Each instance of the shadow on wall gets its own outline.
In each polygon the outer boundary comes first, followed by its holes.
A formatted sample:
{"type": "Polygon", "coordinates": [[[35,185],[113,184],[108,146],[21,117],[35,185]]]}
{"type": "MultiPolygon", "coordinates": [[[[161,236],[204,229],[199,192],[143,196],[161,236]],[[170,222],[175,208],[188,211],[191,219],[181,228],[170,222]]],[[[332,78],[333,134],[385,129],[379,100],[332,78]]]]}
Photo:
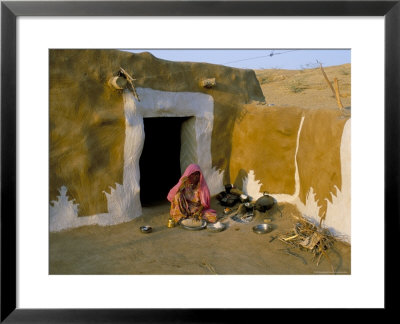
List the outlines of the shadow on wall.
{"type": "Polygon", "coordinates": [[[248,177],[248,172],[243,169],[240,169],[233,184],[234,184],[235,187],[242,189],[243,184],[243,180],[248,177]]]}
{"type": "MultiPolygon", "coordinates": [[[[224,174],[223,183],[232,183],[233,179],[230,176],[230,166],[232,153],[233,135],[234,127],[239,115],[240,107],[229,102],[223,102],[214,101],[214,121],[212,138],[211,149],[213,166],[220,170],[224,170],[224,174]]],[[[215,93],[210,93],[211,95],[215,95],[215,93]]]]}

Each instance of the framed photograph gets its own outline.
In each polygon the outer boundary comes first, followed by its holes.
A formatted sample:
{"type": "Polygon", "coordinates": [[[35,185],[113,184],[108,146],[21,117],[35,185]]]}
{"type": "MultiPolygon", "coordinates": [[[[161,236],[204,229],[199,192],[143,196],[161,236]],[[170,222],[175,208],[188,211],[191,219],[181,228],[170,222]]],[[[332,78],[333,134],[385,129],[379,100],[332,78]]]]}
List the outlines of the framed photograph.
{"type": "Polygon", "coordinates": [[[1,322],[30,322],[225,322],[242,313],[252,317],[265,316],[268,309],[331,308],[359,308],[392,309],[394,302],[389,296],[396,278],[391,263],[396,252],[394,238],[399,235],[398,216],[399,108],[400,6],[398,1],[90,1],[2,2],[1,7],[1,160],[1,322]],[[286,63],[249,65],[261,57],[265,62],[276,57],[287,58],[286,63]],[[328,54],[344,61],[329,61],[328,54]],[[292,227],[289,216],[297,220],[292,227]]]}

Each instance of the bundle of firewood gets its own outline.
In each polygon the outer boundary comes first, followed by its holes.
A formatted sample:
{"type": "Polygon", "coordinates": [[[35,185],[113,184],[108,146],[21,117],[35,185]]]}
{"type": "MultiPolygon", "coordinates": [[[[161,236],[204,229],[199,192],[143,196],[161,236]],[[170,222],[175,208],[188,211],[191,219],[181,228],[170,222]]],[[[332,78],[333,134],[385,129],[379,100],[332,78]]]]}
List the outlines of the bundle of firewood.
{"type": "Polygon", "coordinates": [[[318,227],[309,221],[302,217],[292,215],[296,222],[292,231],[278,235],[277,238],[281,241],[287,244],[300,249],[305,250],[314,254],[313,260],[316,260],[317,266],[318,266],[322,256],[325,256],[330,263],[333,273],[334,269],[330,259],[327,253],[328,249],[333,246],[335,239],[331,234],[329,230],[318,227]]]}

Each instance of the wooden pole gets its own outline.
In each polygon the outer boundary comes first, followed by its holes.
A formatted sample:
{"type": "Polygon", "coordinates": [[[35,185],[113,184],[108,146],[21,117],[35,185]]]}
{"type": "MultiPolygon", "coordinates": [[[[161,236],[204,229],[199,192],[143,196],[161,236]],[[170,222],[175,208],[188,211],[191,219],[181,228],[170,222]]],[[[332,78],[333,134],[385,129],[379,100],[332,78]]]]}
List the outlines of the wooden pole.
{"type": "Polygon", "coordinates": [[[140,102],[140,100],[135,88],[135,87],[133,83],[136,79],[128,74],[121,66],[120,69],[120,74],[124,75],[128,82],[135,98],[140,102]]]}
{"type": "Polygon", "coordinates": [[[334,96],[336,96],[336,94],[334,88],[333,88],[331,83],[328,78],[323,68],[321,62],[320,64],[320,68],[323,75],[334,96]]]}
{"type": "Polygon", "coordinates": [[[336,78],[334,78],[335,92],[335,94],[337,102],[338,105],[340,110],[343,110],[344,107],[343,106],[340,99],[339,87],[338,83],[338,79],[336,78]]]}

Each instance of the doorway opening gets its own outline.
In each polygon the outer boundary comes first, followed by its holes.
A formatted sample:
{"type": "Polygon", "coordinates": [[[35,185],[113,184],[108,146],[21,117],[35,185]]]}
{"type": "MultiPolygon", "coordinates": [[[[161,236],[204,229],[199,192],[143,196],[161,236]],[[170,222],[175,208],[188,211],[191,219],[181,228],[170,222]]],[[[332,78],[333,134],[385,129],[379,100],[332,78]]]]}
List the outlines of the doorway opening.
{"type": "Polygon", "coordinates": [[[140,176],[140,200],[143,207],[148,207],[160,204],[167,201],[166,197],[169,191],[178,181],[181,175],[180,162],[181,138],[181,129],[182,123],[190,117],[152,117],[150,118],[143,118],[145,136],[145,140],[142,153],[139,160],[140,176]]]}

